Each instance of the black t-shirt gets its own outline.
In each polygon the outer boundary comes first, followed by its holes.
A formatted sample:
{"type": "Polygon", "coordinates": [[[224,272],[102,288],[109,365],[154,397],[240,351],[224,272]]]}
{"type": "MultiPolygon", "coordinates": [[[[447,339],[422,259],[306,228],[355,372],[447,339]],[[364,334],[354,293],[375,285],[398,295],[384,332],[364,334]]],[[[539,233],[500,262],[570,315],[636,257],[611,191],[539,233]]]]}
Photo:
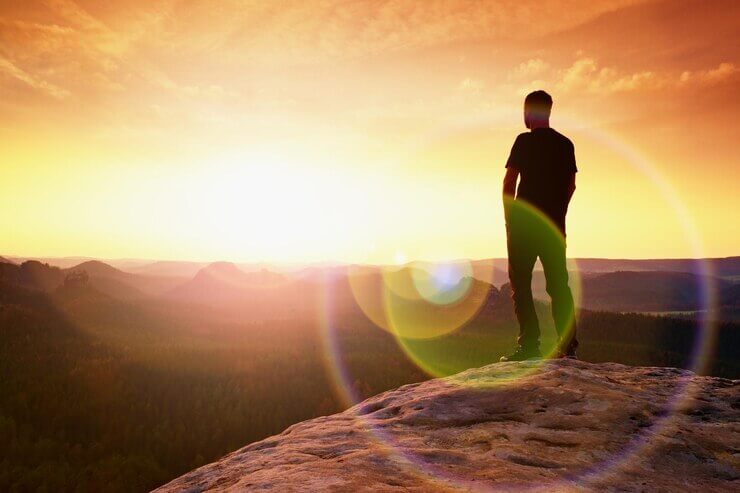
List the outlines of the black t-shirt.
{"type": "Polygon", "coordinates": [[[507,168],[516,168],[521,176],[516,197],[533,205],[543,212],[565,233],[565,217],[569,202],[568,187],[573,175],[577,171],[573,144],[568,138],[551,128],[539,128],[520,134],[516,139],[506,164],[507,168]]]}

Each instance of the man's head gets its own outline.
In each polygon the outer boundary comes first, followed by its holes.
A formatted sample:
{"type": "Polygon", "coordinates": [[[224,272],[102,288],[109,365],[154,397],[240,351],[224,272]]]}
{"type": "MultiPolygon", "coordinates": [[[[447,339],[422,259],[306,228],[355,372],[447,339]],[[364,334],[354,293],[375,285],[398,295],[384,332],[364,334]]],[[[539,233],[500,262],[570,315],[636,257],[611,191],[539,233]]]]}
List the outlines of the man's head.
{"type": "Polygon", "coordinates": [[[546,92],[542,90],[537,90],[527,95],[525,99],[524,108],[524,119],[526,127],[530,129],[549,126],[549,119],[553,102],[552,97],[546,92]]]}

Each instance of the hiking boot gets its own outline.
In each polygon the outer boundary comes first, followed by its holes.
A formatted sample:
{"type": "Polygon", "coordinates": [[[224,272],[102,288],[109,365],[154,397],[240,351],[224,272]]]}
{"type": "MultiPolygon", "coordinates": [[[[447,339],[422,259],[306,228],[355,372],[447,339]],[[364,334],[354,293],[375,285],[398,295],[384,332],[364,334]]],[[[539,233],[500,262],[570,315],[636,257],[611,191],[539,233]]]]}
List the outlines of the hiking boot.
{"type": "Polygon", "coordinates": [[[541,358],[541,354],[539,348],[526,348],[519,346],[512,354],[505,356],[500,357],[500,362],[519,361],[523,361],[541,358]]]}
{"type": "Polygon", "coordinates": [[[575,360],[579,359],[577,357],[575,348],[571,348],[566,351],[559,351],[554,354],[553,358],[556,359],[566,359],[575,360]]]}

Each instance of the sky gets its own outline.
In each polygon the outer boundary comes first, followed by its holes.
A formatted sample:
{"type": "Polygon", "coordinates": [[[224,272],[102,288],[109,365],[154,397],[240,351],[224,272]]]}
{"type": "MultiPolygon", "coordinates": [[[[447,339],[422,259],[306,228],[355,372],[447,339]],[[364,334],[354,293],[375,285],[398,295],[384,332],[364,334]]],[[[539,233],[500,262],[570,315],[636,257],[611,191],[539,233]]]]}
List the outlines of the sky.
{"type": "Polygon", "coordinates": [[[524,94],[544,88],[555,98],[551,125],[572,139],[578,164],[577,187],[568,215],[568,256],[627,258],[721,256],[740,255],[740,209],[737,114],[740,109],[740,1],[543,0],[437,1],[376,0],[190,1],[0,0],[0,255],[297,262],[312,261],[383,262],[501,257],[507,253],[500,194],[505,162],[514,138],[525,130],[521,113],[524,94]]]}

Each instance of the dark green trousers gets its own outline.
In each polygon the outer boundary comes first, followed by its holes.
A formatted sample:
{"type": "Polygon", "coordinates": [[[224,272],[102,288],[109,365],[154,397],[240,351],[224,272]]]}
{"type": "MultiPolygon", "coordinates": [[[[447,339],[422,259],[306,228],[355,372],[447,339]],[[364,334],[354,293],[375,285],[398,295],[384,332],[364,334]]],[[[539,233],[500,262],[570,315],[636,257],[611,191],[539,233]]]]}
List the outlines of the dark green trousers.
{"type": "Polygon", "coordinates": [[[551,298],[551,308],[556,329],[560,340],[559,349],[564,352],[575,349],[578,344],[576,337],[575,310],[566,262],[566,243],[564,233],[551,221],[531,207],[514,203],[507,209],[507,226],[508,268],[515,311],[520,330],[518,340],[519,345],[525,348],[539,348],[540,330],[539,323],[535,310],[531,285],[533,268],[538,257],[541,261],[546,279],[546,290],[551,298]]]}

